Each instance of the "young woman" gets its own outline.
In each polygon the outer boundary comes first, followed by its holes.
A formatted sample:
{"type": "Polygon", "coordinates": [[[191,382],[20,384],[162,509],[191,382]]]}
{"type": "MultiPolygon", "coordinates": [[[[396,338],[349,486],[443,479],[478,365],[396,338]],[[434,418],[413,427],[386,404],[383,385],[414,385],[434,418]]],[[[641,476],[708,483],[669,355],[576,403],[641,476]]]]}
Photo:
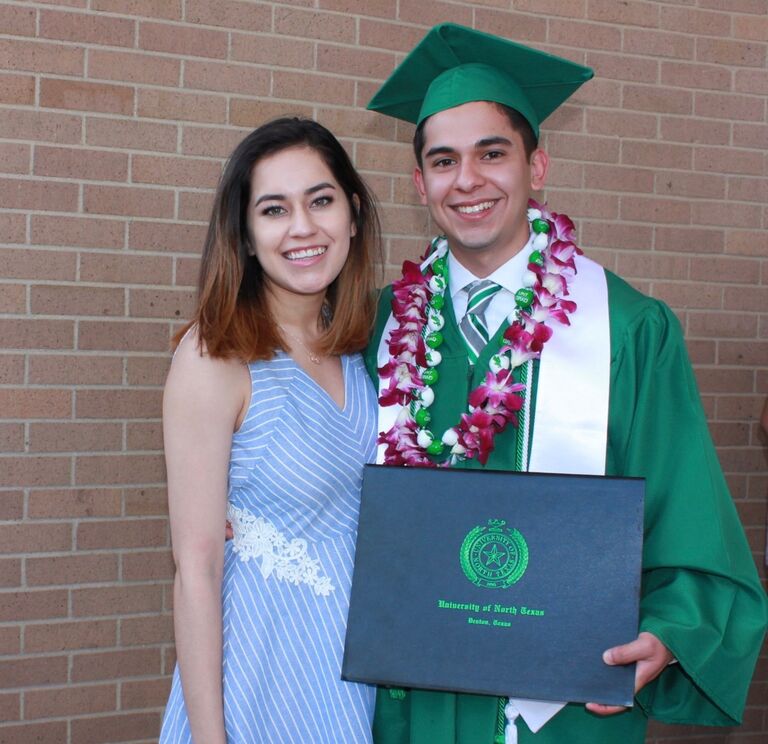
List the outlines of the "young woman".
{"type": "Polygon", "coordinates": [[[178,345],[164,392],[164,428],[173,550],[175,559],[174,616],[178,663],[159,741],[203,744],[297,742],[356,744],[370,741],[375,688],[340,680],[362,467],[375,456],[376,396],[358,353],[366,344],[374,315],[372,251],[378,248],[378,223],[371,196],[339,143],[327,129],[308,119],[279,119],[254,130],[234,151],[219,185],[202,259],[197,312],[178,345]],[[235,537],[224,544],[224,520],[231,522],[235,537]]]}

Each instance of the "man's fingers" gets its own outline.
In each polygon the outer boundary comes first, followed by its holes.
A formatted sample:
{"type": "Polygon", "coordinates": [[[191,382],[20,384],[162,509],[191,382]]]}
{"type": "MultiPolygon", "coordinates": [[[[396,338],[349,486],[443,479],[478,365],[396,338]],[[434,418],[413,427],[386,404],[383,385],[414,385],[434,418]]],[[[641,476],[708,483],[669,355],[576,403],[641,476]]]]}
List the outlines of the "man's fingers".
{"type": "Polygon", "coordinates": [[[623,706],[613,706],[594,703],[586,703],[586,709],[597,715],[604,716],[613,715],[627,710],[627,708],[623,706]]]}

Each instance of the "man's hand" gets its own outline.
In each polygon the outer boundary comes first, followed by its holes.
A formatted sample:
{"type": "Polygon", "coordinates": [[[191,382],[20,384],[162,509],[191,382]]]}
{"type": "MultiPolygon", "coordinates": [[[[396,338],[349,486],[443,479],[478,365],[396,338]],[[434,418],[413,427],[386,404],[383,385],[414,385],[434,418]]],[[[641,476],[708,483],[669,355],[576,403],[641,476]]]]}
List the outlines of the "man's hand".
{"type": "MultiPolygon", "coordinates": [[[[664,669],[673,659],[673,655],[653,634],[646,632],[641,632],[636,640],[630,643],[608,649],[603,653],[603,659],[606,664],[613,665],[624,665],[637,661],[635,680],[635,693],[639,692],[646,684],[659,676],[664,669]]],[[[589,703],[585,706],[589,711],[602,716],[612,715],[626,710],[625,706],[613,706],[594,703],[589,703]]]]}

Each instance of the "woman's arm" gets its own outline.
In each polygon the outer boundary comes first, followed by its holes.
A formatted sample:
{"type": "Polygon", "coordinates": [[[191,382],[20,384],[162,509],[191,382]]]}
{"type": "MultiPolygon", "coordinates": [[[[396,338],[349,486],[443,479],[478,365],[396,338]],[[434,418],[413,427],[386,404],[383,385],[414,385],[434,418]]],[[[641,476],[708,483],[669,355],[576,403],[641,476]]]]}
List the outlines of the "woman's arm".
{"type": "Polygon", "coordinates": [[[200,355],[197,339],[190,333],[181,343],[174,358],[165,388],[163,406],[164,445],[167,468],[169,508],[174,559],[176,566],[174,589],[174,623],[177,656],[186,706],[194,742],[201,744],[225,744],[222,686],[222,625],[221,592],[224,546],[223,526],[226,513],[228,472],[232,436],[247,406],[250,386],[247,368],[238,362],[215,360],[200,355]]]}

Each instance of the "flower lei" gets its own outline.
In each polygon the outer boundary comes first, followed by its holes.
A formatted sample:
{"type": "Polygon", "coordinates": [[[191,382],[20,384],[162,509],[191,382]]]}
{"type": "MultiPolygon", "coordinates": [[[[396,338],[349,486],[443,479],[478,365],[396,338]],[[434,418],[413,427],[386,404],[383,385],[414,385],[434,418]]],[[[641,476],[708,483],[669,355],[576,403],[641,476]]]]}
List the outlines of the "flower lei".
{"type": "Polygon", "coordinates": [[[436,239],[427,251],[423,267],[410,261],[404,261],[402,278],[393,283],[392,313],[398,324],[388,338],[390,360],[378,370],[381,378],[390,381],[378,399],[381,406],[399,405],[404,406],[391,429],[380,434],[378,442],[385,445],[384,464],[429,467],[437,466],[431,457],[444,454],[447,447],[449,456],[441,466],[450,466],[461,460],[475,458],[484,466],[494,448],[494,437],[509,425],[518,426],[517,412],[522,408],[525,385],[514,382],[513,371],[530,360],[538,358],[554,330],[545,323],[550,318],[566,325],[570,324],[568,315],[576,310],[576,304],[563,298],[568,295],[568,282],[576,273],[574,256],[583,253],[574,243],[574,223],[565,215],[555,213],[531,199],[529,203],[528,219],[534,239],[527,269],[523,276],[523,287],[515,293],[516,308],[508,318],[509,324],[498,352],[491,357],[485,381],[468,394],[468,410],[457,425],[448,429],[439,439],[427,428],[431,420],[429,409],[436,397],[432,386],[438,381],[441,355],[438,349],[442,342],[444,295],[447,285],[447,241],[443,238],[436,239]]]}

